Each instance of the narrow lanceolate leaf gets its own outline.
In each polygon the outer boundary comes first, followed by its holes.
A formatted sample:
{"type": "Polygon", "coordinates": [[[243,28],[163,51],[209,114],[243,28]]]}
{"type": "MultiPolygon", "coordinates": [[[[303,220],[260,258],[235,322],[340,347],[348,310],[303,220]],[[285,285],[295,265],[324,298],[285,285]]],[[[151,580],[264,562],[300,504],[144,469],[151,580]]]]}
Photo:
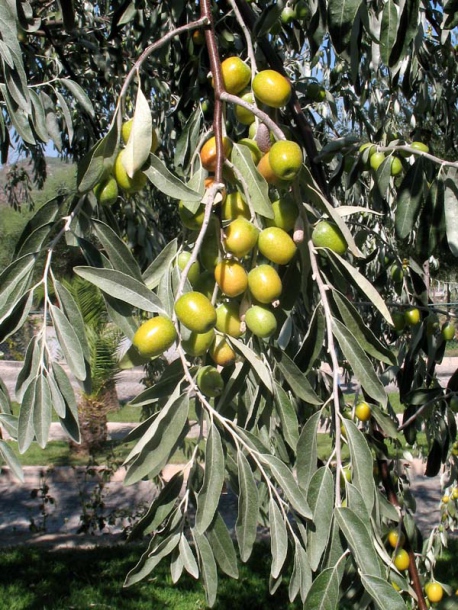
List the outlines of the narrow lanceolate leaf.
{"type": "Polygon", "coordinates": [[[339,527],[343,534],[351,550],[353,556],[360,570],[365,573],[372,576],[381,577],[382,575],[381,565],[374,547],[373,541],[365,525],[358,516],[358,515],[348,508],[340,508],[335,509],[335,514],[339,527]]]}
{"type": "Polygon", "coordinates": [[[213,552],[209,542],[205,536],[200,534],[196,531],[192,530],[193,538],[199,554],[201,572],[205,589],[207,605],[211,608],[216,601],[218,582],[217,568],[213,552]]]}
{"type": "Polygon", "coordinates": [[[229,336],[229,341],[233,346],[251,365],[255,372],[270,392],[273,392],[272,377],[272,373],[268,367],[254,351],[242,342],[229,336]]]}
{"type": "Polygon", "coordinates": [[[190,188],[176,176],[170,172],[160,159],[152,153],[150,156],[150,165],[144,172],[148,178],[160,191],[169,196],[176,199],[184,199],[188,201],[200,201],[202,197],[200,193],[195,191],[190,188]]]}
{"type": "Polygon", "coordinates": [[[174,532],[158,543],[153,539],[147,551],[142,556],[138,563],[127,575],[124,584],[126,588],[142,580],[151,573],[154,568],[159,564],[162,559],[172,553],[179,543],[181,536],[181,532],[174,532]]]}
{"type": "Polygon", "coordinates": [[[59,389],[57,382],[55,379],[52,368],[47,378],[48,380],[49,387],[51,394],[51,402],[52,406],[57,414],[61,418],[65,418],[66,412],[66,405],[65,400],[62,394],[59,389]]]}
{"type": "Polygon", "coordinates": [[[239,491],[237,519],[235,529],[242,562],[246,562],[249,558],[256,538],[259,506],[258,505],[258,491],[251,468],[246,458],[240,450],[237,455],[238,477],[239,491]]]}
{"type": "Polygon", "coordinates": [[[395,226],[396,236],[400,239],[406,239],[414,228],[422,201],[425,185],[425,179],[423,167],[423,159],[420,155],[408,170],[398,190],[397,205],[395,215],[395,226]]]}
{"type": "Polygon", "coordinates": [[[199,568],[196,559],[187,539],[183,533],[179,543],[179,548],[185,570],[193,577],[196,579],[199,577],[199,568]]]}
{"type": "Polygon", "coordinates": [[[220,569],[226,574],[232,578],[238,578],[238,570],[237,557],[234,546],[233,540],[223,519],[219,513],[217,513],[210,527],[207,532],[207,537],[210,543],[216,561],[220,569]]]}
{"type": "Polygon", "coordinates": [[[378,292],[365,276],[362,275],[356,268],[343,258],[329,250],[328,253],[338,265],[340,267],[346,272],[346,275],[373,304],[383,316],[389,324],[393,325],[391,314],[384,300],[378,292]]]}
{"type": "Polygon", "coordinates": [[[62,79],[60,82],[70,91],[75,98],[89,115],[89,116],[94,117],[94,109],[92,103],[90,99],[82,87],[77,83],[69,79],[62,79]]]}
{"type": "Polygon", "coordinates": [[[141,89],[139,82],[131,131],[123,153],[123,163],[128,176],[132,178],[135,173],[142,168],[149,157],[151,151],[152,135],[152,120],[151,111],[147,100],[141,89]]]}
{"type": "Polygon", "coordinates": [[[117,155],[119,136],[117,128],[116,114],[112,119],[112,124],[106,136],[94,145],[93,147],[78,164],[77,177],[78,192],[84,193],[92,189],[105,173],[107,166],[113,164],[117,155]]]}
{"type": "Polygon", "coordinates": [[[86,336],[84,320],[80,310],[69,290],[56,279],[53,284],[62,307],[70,323],[78,337],[83,350],[84,357],[89,361],[90,357],[89,347],[86,336]]]}
{"type": "Polygon", "coordinates": [[[6,441],[0,439],[0,456],[6,463],[18,480],[22,482],[24,481],[24,474],[20,463],[16,455],[12,449],[6,441]]]}
{"type": "Polygon", "coordinates": [[[307,502],[305,495],[298,485],[290,469],[278,458],[272,455],[262,454],[262,461],[268,464],[270,471],[285,495],[294,510],[304,517],[310,519],[312,518],[312,512],[307,502]]]}
{"type": "Polygon", "coordinates": [[[347,47],[350,41],[352,29],[358,9],[362,0],[330,0],[328,4],[328,15],[329,31],[332,41],[337,53],[343,52],[347,47]]]}
{"type": "Polygon", "coordinates": [[[77,274],[95,285],[108,295],[145,311],[153,313],[165,313],[163,306],[158,297],[141,282],[124,273],[113,269],[109,269],[86,267],[75,267],[74,270],[77,274]]]}
{"type": "Polygon", "coordinates": [[[394,589],[392,584],[385,579],[370,575],[362,574],[360,578],[365,589],[376,603],[379,610],[405,610],[406,606],[405,601],[398,592],[394,589]]]}
{"type": "Polygon", "coordinates": [[[206,452],[204,482],[197,498],[196,523],[195,527],[198,533],[203,534],[209,527],[214,517],[219,501],[224,480],[224,472],[225,460],[220,435],[214,423],[209,430],[206,446],[206,452]]]}
{"type": "Polygon", "coordinates": [[[380,50],[381,58],[385,65],[388,66],[391,52],[396,41],[399,22],[399,18],[398,7],[394,0],[387,0],[384,5],[383,9],[380,36],[380,50]]]}
{"type": "Polygon", "coordinates": [[[283,434],[288,445],[295,451],[299,437],[297,414],[291,401],[287,393],[277,382],[275,385],[275,400],[276,408],[281,420],[283,434]]]}
{"type": "Polygon", "coordinates": [[[14,260],[0,275],[0,317],[10,309],[13,304],[12,302],[12,296],[21,280],[26,279],[32,271],[36,257],[34,254],[29,254],[14,260]]]}
{"type": "Polygon", "coordinates": [[[308,593],[304,603],[304,608],[316,610],[338,610],[339,588],[340,583],[338,570],[335,568],[328,568],[322,571],[313,582],[308,593]]]}
{"type": "Polygon", "coordinates": [[[18,447],[21,454],[26,451],[34,439],[35,433],[34,428],[33,415],[36,391],[37,377],[36,377],[31,380],[26,389],[22,401],[18,423],[18,447]]]}
{"type": "Polygon", "coordinates": [[[36,439],[40,447],[43,448],[46,446],[48,439],[51,422],[51,413],[52,409],[51,400],[51,391],[47,379],[44,375],[40,375],[37,380],[35,392],[35,399],[33,409],[33,422],[36,439]]]}
{"type": "Polygon", "coordinates": [[[336,291],[333,291],[333,297],[337,305],[344,324],[355,337],[357,341],[366,353],[380,361],[390,365],[396,364],[396,358],[391,350],[381,343],[372,331],[364,322],[360,314],[348,299],[336,291]]]}
{"type": "Polygon", "coordinates": [[[22,327],[27,320],[33,304],[34,291],[30,290],[28,293],[26,292],[14,307],[9,316],[4,319],[0,324],[0,342],[4,342],[9,337],[22,327]]]}
{"type": "Polygon", "coordinates": [[[170,241],[167,245],[147,268],[143,273],[143,281],[150,290],[154,290],[158,285],[162,277],[166,272],[177,253],[177,239],[170,241]]]}
{"type": "Polygon", "coordinates": [[[454,168],[450,168],[447,173],[447,177],[444,184],[444,206],[447,242],[454,256],[458,256],[458,188],[457,183],[458,171],[454,168]]]}
{"type": "Polygon", "coordinates": [[[383,385],[377,376],[370,360],[346,326],[333,317],[333,332],[345,357],[350,364],[357,379],[368,393],[375,400],[386,406],[387,402],[387,396],[383,385]]]}
{"type": "Polygon", "coordinates": [[[141,282],[143,281],[141,271],[137,262],[133,256],[131,251],[124,241],[106,224],[98,220],[94,220],[93,225],[97,236],[114,269],[124,273],[141,282]]]}
{"type": "Polygon", "coordinates": [[[272,578],[276,579],[280,574],[288,552],[288,538],[285,518],[275,500],[271,499],[269,503],[269,517],[271,544],[271,552],[272,556],[271,573],[272,578]]]}
{"type": "Polygon", "coordinates": [[[307,495],[308,502],[313,513],[312,523],[309,530],[307,551],[308,549],[308,557],[312,571],[317,571],[323,553],[327,545],[331,529],[334,502],[333,479],[331,472],[328,467],[321,467],[314,475],[311,480],[307,495]]]}
{"type": "Polygon", "coordinates": [[[199,170],[195,171],[187,183],[188,188],[193,190],[202,194],[202,201],[194,200],[188,200],[182,199],[180,203],[182,203],[184,207],[188,209],[192,214],[196,213],[200,205],[204,202],[203,198],[204,194],[204,185],[207,174],[206,170],[204,170],[202,166],[199,166],[199,170]]]}
{"type": "Polygon", "coordinates": [[[57,307],[51,305],[50,312],[59,343],[68,365],[76,378],[83,381],[86,377],[86,367],[82,347],[77,335],[69,321],[63,312],[57,307]]]}
{"type": "Polygon", "coordinates": [[[132,451],[126,460],[128,468],[124,483],[128,485],[133,484],[149,474],[151,478],[158,474],[174,448],[177,441],[183,432],[187,419],[189,407],[189,394],[183,394],[174,400],[170,400],[143,436],[141,440],[132,451]]]}
{"type": "Polygon", "coordinates": [[[303,490],[307,490],[311,479],[317,468],[317,435],[320,422],[321,412],[315,412],[308,420],[304,426],[300,435],[297,446],[297,462],[296,466],[298,483],[303,490]]]}
{"type": "Polygon", "coordinates": [[[318,405],[322,404],[322,400],[317,396],[305,375],[289,357],[285,353],[280,350],[275,350],[275,357],[277,365],[294,394],[307,403],[314,405],[318,405]]]}
{"type": "Polygon", "coordinates": [[[344,419],[344,423],[350,452],[352,467],[352,483],[358,488],[362,495],[370,516],[374,504],[375,494],[375,487],[373,475],[373,460],[371,451],[363,434],[351,420],[344,419]]]}
{"type": "Polygon", "coordinates": [[[302,602],[304,602],[312,584],[312,572],[309,564],[307,555],[304,549],[296,538],[295,545],[295,550],[293,568],[289,585],[289,598],[292,603],[299,592],[302,602]]]}
{"type": "Polygon", "coordinates": [[[258,214],[267,218],[274,218],[273,209],[268,194],[268,187],[267,183],[257,170],[252,159],[250,150],[245,146],[240,146],[235,144],[232,151],[231,160],[234,165],[242,174],[247,186],[247,195],[252,208],[258,214]]]}

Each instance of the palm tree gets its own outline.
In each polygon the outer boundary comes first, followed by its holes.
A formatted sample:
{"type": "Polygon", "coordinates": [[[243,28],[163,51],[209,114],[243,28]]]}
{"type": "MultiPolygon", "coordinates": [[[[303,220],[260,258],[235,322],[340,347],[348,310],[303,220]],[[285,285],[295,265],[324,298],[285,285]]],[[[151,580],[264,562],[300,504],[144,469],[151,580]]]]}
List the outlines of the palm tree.
{"type": "Polygon", "coordinates": [[[66,287],[72,295],[81,313],[84,323],[90,358],[89,363],[89,378],[83,389],[78,405],[78,411],[81,435],[81,444],[72,443],[72,448],[75,452],[91,454],[105,442],[107,437],[107,413],[119,409],[119,402],[116,389],[116,377],[120,370],[117,355],[117,349],[121,336],[119,331],[109,320],[102,295],[97,287],[76,275],[72,280],[65,283],[66,287]]]}

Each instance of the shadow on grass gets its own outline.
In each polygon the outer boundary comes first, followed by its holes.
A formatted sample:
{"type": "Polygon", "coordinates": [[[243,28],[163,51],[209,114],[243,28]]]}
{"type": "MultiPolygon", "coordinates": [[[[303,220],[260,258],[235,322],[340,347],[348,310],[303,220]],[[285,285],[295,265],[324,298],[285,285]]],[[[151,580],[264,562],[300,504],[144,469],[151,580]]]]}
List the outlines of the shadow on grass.
{"type": "MultiPolygon", "coordinates": [[[[166,560],[145,580],[129,588],[121,587],[127,572],[134,567],[146,547],[142,545],[102,547],[85,550],[69,549],[53,551],[35,547],[18,547],[4,550],[0,557],[0,610],[44,610],[102,608],[113,608],[125,610],[148,610],[159,608],[170,608],[174,610],[194,610],[206,608],[205,597],[201,584],[187,575],[183,576],[177,584],[172,583],[166,560]]],[[[289,604],[286,584],[282,585],[273,597],[268,591],[270,563],[270,548],[260,543],[255,548],[249,563],[241,567],[239,579],[234,580],[221,575],[218,598],[215,608],[222,610],[233,610],[237,608],[247,608],[251,610],[296,609],[303,608],[301,603],[289,604]]]]}

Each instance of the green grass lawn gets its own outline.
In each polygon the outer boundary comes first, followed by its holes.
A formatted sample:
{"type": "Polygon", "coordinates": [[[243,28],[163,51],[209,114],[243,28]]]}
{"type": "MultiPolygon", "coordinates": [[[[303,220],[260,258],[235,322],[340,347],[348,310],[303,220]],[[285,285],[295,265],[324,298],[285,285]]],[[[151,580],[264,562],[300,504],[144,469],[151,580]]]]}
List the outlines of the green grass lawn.
{"type": "MultiPolygon", "coordinates": [[[[77,610],[96,609],[149,610],[154,609],[197,610],[206,608],[204,592],[200,583],[186,575],[176,584],[172,583],[167,562],[161,563],[147,579],[132,587],[125,589],[122,585],[126,573],[135,565],[144,549],[143,545],[121,545],[82,550],[70,549],[53,551],[31,546],[3,549],[0,555],[0,610],[62,610],[71,608],[77,610]]],[[[235,610],[243,607],[252,610],[293,610],[302,608],[301,602],[289,603],[286,578],[274,596],[269,596],[268,583],[270,564],[270,548],[264,544],[256,544],[250,561],[241,567],[238,581],[221,576],[217,603],[215,607],[219,610],[235,610]]],[[[458,573],[455,568],[458,557],[458,540],[454,539],[436,566],[435,575],[437,580],[449,584],[454,592],[458,587],[458,573]]],[[[451,597],[446,596],[441,604],[435,607],[445,610],[457,608],[458,603],[451,597]]]]}

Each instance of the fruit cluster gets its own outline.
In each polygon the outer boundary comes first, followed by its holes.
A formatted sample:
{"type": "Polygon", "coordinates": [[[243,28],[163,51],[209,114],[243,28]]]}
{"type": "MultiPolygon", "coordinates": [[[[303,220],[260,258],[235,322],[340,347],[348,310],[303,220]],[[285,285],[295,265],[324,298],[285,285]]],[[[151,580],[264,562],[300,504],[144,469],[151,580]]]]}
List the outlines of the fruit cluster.
{"type": "MultiPolygon", "coordinates": [[[[399,154],[391,153],[387,156],[384,151],[380,151],[376,145],[369,142],[361,144],[359,150],[363,166],[367,170],[371,169],[376,172],[388,157],[390,160],[390,172],[393,177],[400,175],[403,171],[404,167],[402,162],[402,158],[410,157],[412,153],[406,150],[399,150],[399,154]]],[[[409,147],[418,153],[429,153],[429,148],[425,143],[415,141],[410,144],[409,147]]]]}

